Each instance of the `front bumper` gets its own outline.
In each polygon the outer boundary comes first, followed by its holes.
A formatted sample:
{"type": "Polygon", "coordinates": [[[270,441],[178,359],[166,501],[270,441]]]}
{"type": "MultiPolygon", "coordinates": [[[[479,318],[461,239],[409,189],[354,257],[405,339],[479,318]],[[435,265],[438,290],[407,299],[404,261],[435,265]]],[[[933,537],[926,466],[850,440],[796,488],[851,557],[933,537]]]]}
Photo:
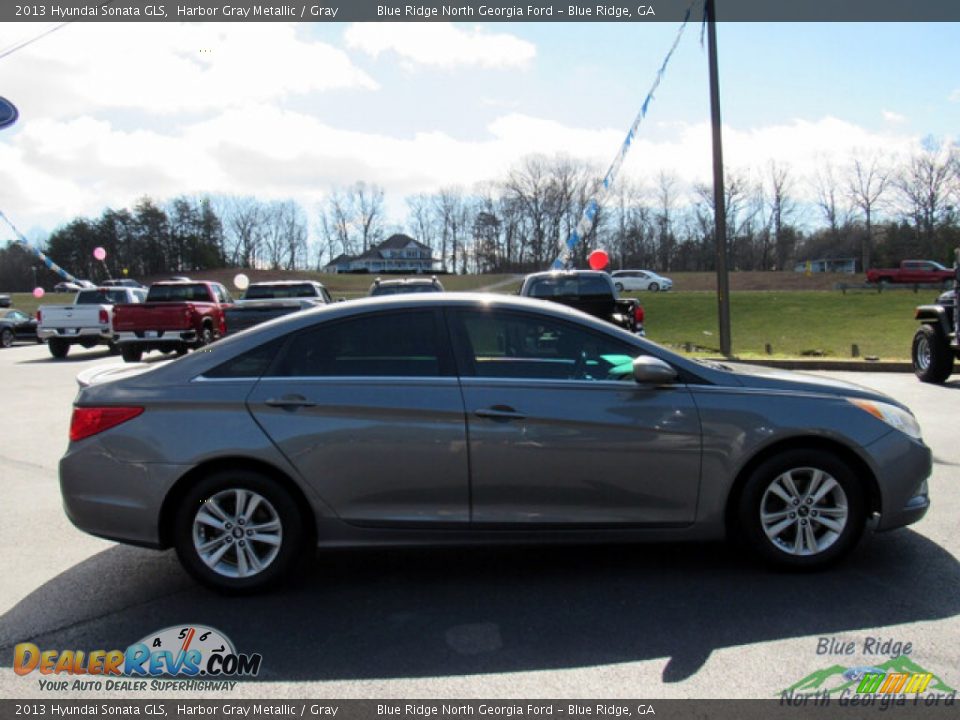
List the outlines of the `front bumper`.
{"type": "Polygon", "coordinates": [[[880,518],[875,529],[879,531],[889,530],[912,524],[923,518],[930,506],[927,480],[932,472],[932,452],[926,445],[910,438],[902,433],[894,431],[885,435],[867,447],[873,461],[880,493],[880,518]]]}

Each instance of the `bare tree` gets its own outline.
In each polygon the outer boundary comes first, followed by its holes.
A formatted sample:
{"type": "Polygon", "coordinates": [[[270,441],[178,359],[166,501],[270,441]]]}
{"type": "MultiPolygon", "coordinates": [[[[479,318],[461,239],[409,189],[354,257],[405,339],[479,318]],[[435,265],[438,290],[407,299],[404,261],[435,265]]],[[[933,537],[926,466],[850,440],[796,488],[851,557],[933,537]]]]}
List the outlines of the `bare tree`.
{"type": "Polygon", "coordinates": [[[828,159],[820,165],[816,171],[813,180],[813,186],[816,196],[817,205],[825,222],[827,223],[831,237],[836,243],[840,238],[840,228],[846,225],[849,220],[849,212],[845,205],[841,204],[843,194],[840,189],[835,167],[828,159]]]}
{"type": "Polygon", "coordinates": [[[863,271],[870,268],[873,245],[873,220],[877,205],[888,188],[891,172],[885,159],[876,153],[868,155],[860,153],[854,155],[848,174],[848,194],[853,204],[864,214],[865,228],[861,248],[861,259],[863,271]]]}
{"type": "Polygon", "coordinates": [[[231,264],[236,267],[256,267],[261,251],[264,219],[265,214],[263,205],[253,197],[232,197],[225,202],[225,219],[231,264]]]}
{"type": "Polygon", "coordinates": [[[796,234],[792,228],[787,228],[788,220],[797,207],[791,195],[793,188],[793,180],[788,167],[771,161],[768,167],[766,197],[770,213],[770,228],[772,232],[772,247],[775,262],[770,262],[770,249],[765,242],[759,268],[764,270],[771,269],[771,264],[776,266],[772,269],[783,270],[793,253],[796,234]]]}
{"type": "Polygon", "coordinates": [[[376,185],[369,186],[361,180],[349,189],[350,202],[354,216],[353,221],[358,229],[363,253],[381,240],[383,235],[384,207],[384,192],[382,188],[376,185]]]}
{"type": "Polygon", "coordinates": [[[913,220],[919,240],[925,253],[932,255],[941,254],[937,245],[937,235],[939,228],[947,222],[953,210],[952,204],[958,192],[958,184],[960,156],[956,145],[946,145],[928,136],[920,150],[913,154],[895,180],[895,185],[906,207],[906,213],[913,220]]]}

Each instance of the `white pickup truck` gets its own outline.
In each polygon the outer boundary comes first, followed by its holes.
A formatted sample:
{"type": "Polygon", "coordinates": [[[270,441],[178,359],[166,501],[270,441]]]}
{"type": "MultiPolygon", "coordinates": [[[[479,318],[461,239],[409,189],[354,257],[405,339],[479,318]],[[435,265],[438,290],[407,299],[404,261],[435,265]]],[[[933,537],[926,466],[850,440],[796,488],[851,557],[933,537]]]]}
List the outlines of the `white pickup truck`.
{"type": "Polygon", "coordinates": [[[39,339],[47,342],[49,351],[54,358],[65,358],[72,344],[79,344],[86,348],[91,348],[99,344],[108,344],[112,354],[118,352],[113,325],[113,308],[115,304],[142,303],[146,295],[146,289],[123,287],[102,287],[78,291],[72,305],[44,305],[39,308],[37,332],[39,339]]]}

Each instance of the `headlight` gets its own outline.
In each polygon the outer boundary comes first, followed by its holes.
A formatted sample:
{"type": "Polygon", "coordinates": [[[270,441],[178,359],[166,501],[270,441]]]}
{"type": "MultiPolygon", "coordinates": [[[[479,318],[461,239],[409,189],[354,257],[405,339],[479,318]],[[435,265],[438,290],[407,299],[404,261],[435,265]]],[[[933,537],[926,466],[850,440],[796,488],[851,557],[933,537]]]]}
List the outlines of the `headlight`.
{"type": "Polygon", "coordinates": [[[909,412],[895,405],[876,401],[848,398],[850,403],[896,429],[917,440],[921,440],[921,429],[915,417],[909,412]]]}

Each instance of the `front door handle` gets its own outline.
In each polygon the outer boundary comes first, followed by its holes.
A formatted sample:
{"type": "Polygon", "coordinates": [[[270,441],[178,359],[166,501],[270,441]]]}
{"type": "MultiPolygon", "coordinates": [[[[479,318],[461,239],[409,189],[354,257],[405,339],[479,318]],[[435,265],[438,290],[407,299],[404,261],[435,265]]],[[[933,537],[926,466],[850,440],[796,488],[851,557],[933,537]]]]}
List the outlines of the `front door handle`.
{"type": "Polygon", "coordinates": [[[265,401],[266,405],[272,407],[290,408],[311,407],[316,406],[316,403],[307,400],[304,396],[295,394],[281,396],[280,398],[270,398],[265,401]]]}
{"type": "Polygon", "coordinates": [[[495,405],[491,407],[478,409],[474,412],[477,417],[486,418],[497,420],[522,420],[526,418],[525,414],[518,412],[512,407],[505,405],[495,405]]]}

